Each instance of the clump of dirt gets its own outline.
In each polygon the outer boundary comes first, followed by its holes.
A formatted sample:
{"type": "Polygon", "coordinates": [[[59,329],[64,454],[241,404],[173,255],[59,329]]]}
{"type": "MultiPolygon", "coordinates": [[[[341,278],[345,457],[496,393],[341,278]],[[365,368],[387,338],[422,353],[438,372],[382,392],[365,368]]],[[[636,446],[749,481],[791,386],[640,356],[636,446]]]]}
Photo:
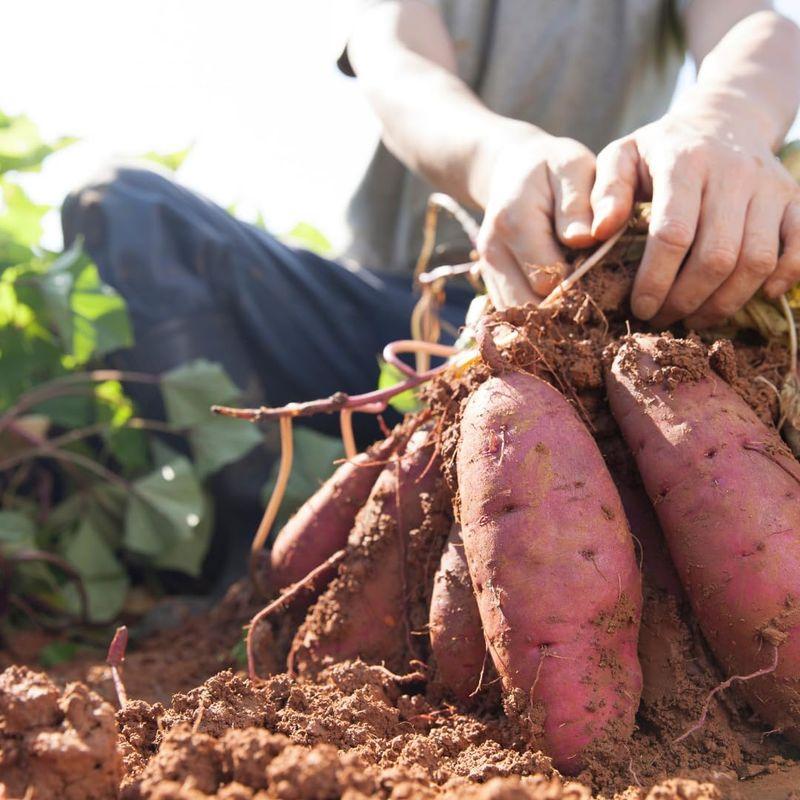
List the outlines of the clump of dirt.
{"type": "Polygon", "coordinates": [[[433,578],[444,543],[452,522],[450,497],[440,473],[439,462],[428,430],[420,428],[412,438],[415,448],[390,461],[379,477],[350,534],[347,553],[335,577],[321,595],[298,630],[289,655],[290,668],[312,673],[333,661],[345,660],[360,656],[368,661],[385,663],[392,670],[404,670],[411,660],[425,658],[426,650],[422,637],[413,634],[426,626],[433,578]]]}
{"type": "Polygon", "coordinates": [[[112,707],[82,683],[70,683],[62,691],[46,676],[23,667],[10,667],[0,675],[0,797],[19,798],[63,798],[67,800],[100,800],[115,797],[122,775],[122,761],[117,746],[117,731],[112,707]]]}
{"type": "MultiPolygon", "coordinates": [[[[432,798],[560,800],[718,800],[741,797],[788,800],[789,794],[738,795],[739,779],[759,775],[779,786],[792,779],[778,744],[735,722],[734,710],[718,705],[707,727],[692,745],[671,742],[696,712],[694,704],[712,675],[674,606],[667,603],[644,621],[669,655],[665,662],[671,670],[647,687],[634,740],[591,755],[588,770],[572,782],[559,777],[543,754],[528,749],[510,721],[490,709],[469,711],[435,700],[425,684],[406,685],[384,667],[356,662],[338,663],[310,680],[281,674],[255,683],[227,670],[187,693],[177,693],[168,707],[133,699],[114,719],[112,709],[81,684],[71,684],[62,692],[45,676],[12,667],[0,677],[0,742],[0,796],[24,799],[27,785],[36,787],[32,797],[111,798],[119,796],[127,800],[204,800],[208,798],[322,800],[329,798],[432,798]],[[666,774],[683,776],[661,780],[666,774]]],[[[647,675],[647,652],[642,653],[647,675]]]]}

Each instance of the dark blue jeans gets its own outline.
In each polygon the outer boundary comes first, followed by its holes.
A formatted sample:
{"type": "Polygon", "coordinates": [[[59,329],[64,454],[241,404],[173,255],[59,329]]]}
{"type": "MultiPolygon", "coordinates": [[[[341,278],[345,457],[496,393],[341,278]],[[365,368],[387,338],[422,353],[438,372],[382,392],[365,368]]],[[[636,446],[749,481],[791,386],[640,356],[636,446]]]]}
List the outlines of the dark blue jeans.
{"type": "MultiPolygon", "coordinates": [[[[376,387],[379,355],[387,341],[408,337],[410,315],[416,299],[409,277],[389,277],[368,269],[351,269],[307,251],[291,248],[263,230],[238,220],[213,203],[153,172],[121,167],[100,180],[68,196],[61,214],[66,244],[81,235],[104,280],[118,290],[127,301],[137,343],[131,352],[122,355],[122,366],[159,372],[191,358],[205,357],[223,363],[240,386],[247,387],[251,401],[261,400],[273,405],[327,396],[337,391],[360,393],[376,387]]],[[[467,289],[452,288],[442,316],[457,328],[462,323],[471,294],[467,289]]],[[[336,432],[338,420],[328,416],[309,422],[318,429],[336,432]]],[[[375,430],[373,421],[356,414],[362,442],[375,430]]]]}

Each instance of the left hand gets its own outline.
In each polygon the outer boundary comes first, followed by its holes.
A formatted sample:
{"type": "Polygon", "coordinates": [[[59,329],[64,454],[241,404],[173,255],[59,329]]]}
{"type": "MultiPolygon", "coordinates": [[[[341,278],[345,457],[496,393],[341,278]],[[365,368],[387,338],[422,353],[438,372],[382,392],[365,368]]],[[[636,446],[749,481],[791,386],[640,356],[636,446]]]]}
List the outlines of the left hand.
{"type": "Polygon", "coordinates": [[[634,283],[631,305],[634,314],[660,328],[685,318],[687,326],[697,328],[718,324],[741,308],[762,285],[766,294],[776,298],[800,280],[800,188],[771,152],[768,142],[757,134],[754,124],[701,106],[671,113],[608,145],[597,157],[596,178],[591,199],[594,213],[593,234],[605,240],[625,222],[631,212],[634,199],[652,198],[652,216],[645,252],[634,283]]]}

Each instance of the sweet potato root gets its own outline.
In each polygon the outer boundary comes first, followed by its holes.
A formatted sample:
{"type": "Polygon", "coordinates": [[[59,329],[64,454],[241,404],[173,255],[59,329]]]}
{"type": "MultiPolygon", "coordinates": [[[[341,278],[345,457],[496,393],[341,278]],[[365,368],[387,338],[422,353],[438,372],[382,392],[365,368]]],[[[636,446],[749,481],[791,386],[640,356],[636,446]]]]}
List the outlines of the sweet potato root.
{"type": "Polygon", "coordinates": [[[290,660],[300,671],[314,671],[328,663],[359,657],[366,662],[385,663],[390,669],[404,670],[411,653],[410,599],[420,587],[425,560],[435,566],[439,555],[430,556],[438,545],[440,550],[451,522],[441,509],[449,506],[449,498],[443,503],[444,484],[439,461],[426,429],[413,434],[404,453],[392,458],[379,476],[349,535],[345,560],[340,565],[336,576],[310,611],[294,640],[290,660]],[[412,550],[422,556],[422,560],[409,557],[412,550]]]}
{"type": "Polygon", "coordinates": [[[543,380],[515,371],[488,380],[473,393],[464,409],[457,460],[462,534],[486,640],[505,692],[507,710],[529,718],[537,742],[561,770],[572,774],[581,768],[583,750],[606,735],[625,739],[632,730],[641,689],[641,673],[636,653],[641,610],[641,583],[632,541],[618,493],[592,436],[564,397],[543,380]]]}
{"type": "Polygon", "coordinates": [[[745,676],[764,669],[769,673],[738,684],[763,720],[800,742],[800,596],[800,466],[773,430],[768,428],[730,386],[710,370],[704,349],[697,342],[637,334],[627,338],[619,349],[606,380],[612,411],[635,457],[646,488],[655,507],[681,581],[709,645],[726,674],[745,676]]]}
{"type": "Polygon", "coordinates": [[[397,436],[393,435],[371,447],[365,452],[342,464],[334,473],[299,509],[277,535],[270,552],[270,581],[275,589],[281,589],[300,580],[334,553],[345,546],[359,509],[364,505],[377,478],[397,444],[397,436]]]}
{"type": "Polygon", "coordinates": [[[436,662],[438,681],[460,701],[466,701],[478,690],[486,651],[480,617],[469,573],[459,526],[454,524],[442,555],[440,565],[435,577],[430,605],[429,626],[431,646],[436,662]]]}

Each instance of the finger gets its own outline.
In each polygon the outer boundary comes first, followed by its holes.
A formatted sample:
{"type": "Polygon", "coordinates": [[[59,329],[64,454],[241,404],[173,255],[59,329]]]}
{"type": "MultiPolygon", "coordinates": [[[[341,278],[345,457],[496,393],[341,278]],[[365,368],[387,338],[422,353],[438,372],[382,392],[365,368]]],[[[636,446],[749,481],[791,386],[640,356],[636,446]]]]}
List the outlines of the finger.
{"type": "Polygon", "coordinates": [[[514,257],[500,240],[491,240],[482,248],[480,264],[480,271],[487,288],[488,293],[495,307],[500,310],[538,300],[532,289],[530,284],[521,271],[514,257]]]}
{"type": "Polygon", "coordinates": [[[744,177],[744,172],[728,171],[717,173],[710,179],[704,194],[696,238],[690,255],[670,291],[654,322],[659,326],[667,326],[696,312],[733,273],[738,262],[742,245],[746,216],[752,195],[751,185],[744,177]]]}
{"type": "Polygon", "coordinates": [[[764,290],[769,297],[775,298],[788,291],[800,281],[800,199],[796,199],[788,205],[784,213],[781,230],[782,251],[779,257],[776,269],[765,285],[764,290]]]}
{"type": "Polygon", "coordinates": [[[696,312],[685,320],[690,327],[701,328],[720,323],[744,306],[776,269],[779,248],[781,221],[784,213],[784,206],[774,194],[758,193],[751,200],[746,217],[740,254],[734,271],[696,312]]]}
{"type": "Polygon", "coordinates": [[[592,214],[590,198],[595,172],[594,158],[589,153],[550,170],[549,178],[554,198],[554,207],[555,229],[559,239],[569,247],[578,249],[591,246],[595,241],[592,232],[592,214]]]}
{"type": "Polygon", "coordinates": [[[501,235],[508,249],[516,261],[522,274],[526,277],[533,292],[539,295],[546,295],[560,282],[565,272],[565,257],[555,239],[552,222],[549,216],[541,208],[534,208],[525,216],[524,221],[513,230],[500,230],[501,235]]]}
{"type": "Polygon", "coordinates": [[[702,189],[700,174],[682,168],[679,161],[670,161],[652,169],[653,192],[649,230],[644,254],[634,282],[631,299],[631,308],[634,315],[643,320],[651,319],[660,309],[666,298],[684,259],[694,239],[700,210],[702,189]]]}
{"type": "Polygon", "coordinates": [[[594,216],[592,230],[593,236],[605,240],[621,227],[631,215],[637,182],[639,155],[636,143],[631,139],[612,142],[598,155],[596,163],[596,175],[590,198],[594,216]]]}

